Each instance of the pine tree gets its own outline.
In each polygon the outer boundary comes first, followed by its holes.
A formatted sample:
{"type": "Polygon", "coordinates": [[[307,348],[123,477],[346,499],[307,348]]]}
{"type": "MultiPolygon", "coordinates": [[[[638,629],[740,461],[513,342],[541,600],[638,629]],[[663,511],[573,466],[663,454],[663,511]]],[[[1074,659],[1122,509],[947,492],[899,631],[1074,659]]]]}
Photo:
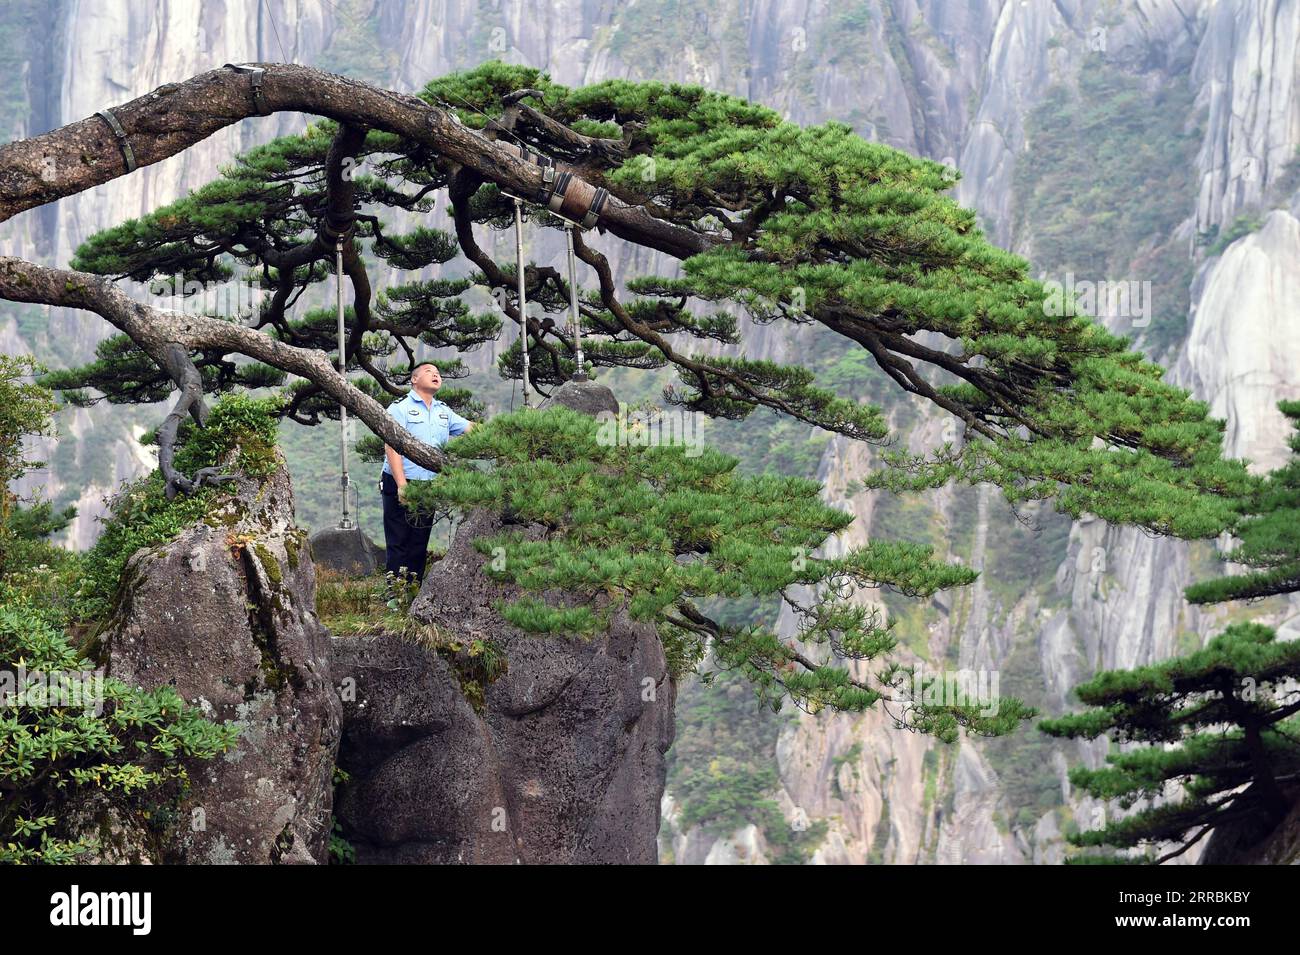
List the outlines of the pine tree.
{"type": "MultiPolygon", "coordinates": [[[[996,483],[1012,501],[1054,498],[1060,509],[1188,537],[1214,536],[1232,520],[1231,499],[1244,491],[1245,469],[1220,457],[1222,425],[1134,350],[1030,277],[1026,262],[988,243],[971,213],[948,197],[956,171],[861,138],[840,122],[801,129],[761,106],[687,85],[610,81],[572,90],[529,68],[493,63],[429,83],[418,101],[382,93],[381,105],[427,118],[415,135],[389,114],[323,122],[242,155],[217,179],[181,200],[90,238],[72,263],[83,273],[180,284],[255,277],[271,292],[252,324],[271,339],[304,349],[335,350],[332,311],[293,308],[334,270],[335,236],[343,234],[344,268],[354,287],[346,351],[353,384],[371,396],[401,395],[416,347],[472,350],[519,320],[515,266],[489,256],[475,231],[513,228],[513,207],[502,184],[524,194],[529,229],[560,229],[534,185],[540,166],[518,162],[520,151],[541,155],[611,195],[596,230],[575,235],[576,251],[597,285],[578,290],[587,357],[594,368],[675,369],[680,382],[665,389],[666,401],[710,415],[742,419],[760,407],[866,442],[888,438],[882,409],[833,392],[805,368],[745,357],[733,305],[758,321],[816,325],[868,354],[895,385],[957,417],[964,433],[932,455],[892,457],[897,467],[870,480],[875,487],[934,487],[953,479],[996,483]],[[614,276],[602,246],[612,235],[682,260],[678,277],[614,276]],[[470,268],[464,277],[400,281],[379,292],[371,277],[376,265],[406,272],[463,262],[470,268]],[[409,223],[445,197],[453,232],[409,223]],[[493,296],[497,305],[478,311],[466,304],[474,287],[493,296]],[[699,348],[720,342],[734,347],[725,358],[699,348]]],[[[155,355],[141,355],[143,329],[104,344],[98,362],[51,379],[78,400],[153,401],[165,395],[178,377],[155,355]]],[[[564,320],[569,284],[556,270],[528,263],[524,276],[529,301],[542,311],[526,316],[533,385],[544,393],[574,375],[575,341],[564,320]]],[[[279,357],[248,336],[194,323],[173,333],[195,344],[186,353],[205,392],[285,382],[286,365],[232,361],[231,352],[279,357]]],[[[338,395],[328,381],[295,370],[286,395],[285,415],[306,424],[337,414],[338,395]]],[[[0,295],[96,307],[97,287],[72,279],[73,291],[41,289],[0,267],[0,295]]],[[[336,78],[297,67],[265,76],[286,97],[324,95],[336,78]]],[[[350,81],[329,111],[362,110],[364,86],[350,81]]],[[[504,377],[523,374],[517,342],[499,360],[504,377]]],[[[447,403],[473,413],[471,396],[456,390],[447,403]]]]}
{"type": "MultiPolygon", "coordinates": [[[[577,340],[563,313],[576,295],[587,358],[593,369],[674,370],[679,381],[663,391],[666,403],[719,418],[743,419],[760,407],[857,441],[889,440],[884,410],[835,391],[808,369],[746,356],[735,306],[756,321],[815,326],[855,355],[869,356],[889,382],[957,419],[963,432],[931,455],[890,454],[891,468],[861,478],[868,487],[931,488],[954,480],[995,483],[1012,502],[1053,498],[1060,509],[1187,537],[1213,536],[1230,524],[1249,480],[1242,464],[1221,457],[1222,424],[1136,351],[1031,278],[1026,262],[988,243],[971,213],[949,197],[956,171],[858,137],[843,122],[800,128],[769,109],[689,85],[611,81],[572,90],[529,68],[495,63],[430,82],[416,99],[296,65],[264,64],[258,101],[245,74],[215,69],[117,109],[140,162],[156,162],[265,104],[325,116],[304,132],[249,151],[195,193],[88,239],[67,272],[0,257],[0,298],[96,310],[119,329],[90,364],[49,378],[74,401],[154,401],[181,392],[159,434],[160,466],[168,495],[221,480],[210,468],[186,475],[171,454],[184,417],[206,423],[204,395],[242,388],[277,387],[282,416],[310,425],[347,407],[384,441],[441,472],[456,458],[416,443],[374,401],[404,394],[419,348],[471,351],[524,324],[532,387],[545,394],[576,375],[577,340]],[[489,255],[479,236],[513,227],[513,194],[523,196],[528,229],[560,231],[564,224],[547,210],[546,162],[578,185],[609,192],[595,228],[572,237],[590,287],[573,289],[557,270],[527,262],[522,275],[530,310],[517,298],[518,267],[489,255]],[[115,281],[179,283],[181,294],[217,281],[257,281],[270,293],[249,321],[169,312],[128,299],[115,281]],[[352,289],[342,377],[333,371],[337,348],[333,310],[304,307],[333,275],[338,247],[352,289]],[[604,247],[619,239],[681,261],[680,275],[615,277],[604,247]],[[439,202],[451,214],[451,232],[421,221],[439,202]],[[401,276],[378,291],[377,267],[401,276]]],[[[821,659],[799,660],[763,629],[721,633],[699,605],[737,592],[773,594],[795,584],[882,583],[921,595],[966,579],[905,544],[873,545],[849,558],[791,567],[790,547],[817,548],[846,518],[818,511],[812,487],[742,482],[688,461],[664,526],[684,522],[685,552],[657,539],[651,559],[618,543],[646,523],[617,501],[563,500],[573,511],[532,515],[565,528],[566,548],[545,554],[515,542],[512,575],[540,562],[571,586],[613,588],[644,618],[658,620],[688,659],[710,635],[731,663],[809,706],[867,706],[878,689],[858,685],[821,659]]],[[[667,479],[654,455],[618,466],[570,424],[554,433],[556,461],[525,461],[509,449],[467,441],[544,501],[552,479],[601,494],[601,483],[561,468],[610,467],[619,491],[650,509],[667,479]]],[[[59,176],[0,176],[0,219],[107,179],[117,165],[84,163],[85,130],[69,127],[0,148],[0,168],[59,170],[59,176]]],[[[867,613],[833,597],[801,612],[807,641],[855,660],[885,653],[891,638],[867,613]]],[[[587,628],[591,611],[531,605],[513,607],[510,619],[531,629],[587,628]]],[[[913,711],[918,725],[951,737],[957,724],[979,728],[979,714],[913,711]]],[[[523,353],[515,335],[497,364],[506,379],[523,375],[523,353]]],[[[472,394],[456,389],[440,395],[468,417],[480,416],[472,394]]],[[[497,489],[483,502],[528,510],[522,495],[497,489]]],[[[445,378],[463,377],[463,365],[442,364],[445,378]]],[[[486,431],[503,442],[522,425],[486,431]]]]}
{"type": "MultiPolygon", "coordinates": [[[[1274,631],[1257,623],[1233,624],[1198,652],[1133,670],[1104,672],[1075,690],[1091,711],[1041,722],[1041,729],[1055,736],[1093,738],[1105,735],[1113,744],[1144,744],[1108,754],[1106,766],[1095,770],[1079,767],[1070,772],[1071,783],[1097,799],[1115,800],[1126,810],[1146,800],[1151,804],[1130,815],[1071,838],[1075,845],[1129,849],[1172,842],[1176,847],[1156,859],[1161,862],[1181,854],[1217,828],[1232,824],[1246,843],[1262,838],[1279,823],[1300,793],[1296,783],[1300,769],[1300,641],[1278,642],[1274,631]]],[[[1284,467],[1255,482],[1232,532],[1241,542],[1224,557],[1251,569],[1245,574],[1202,581],[1186,589],[1189,602],[1207,604],[1295,593],[1300,589],[1300,402],[1281,402],[1279,407],[1298,429],[1289,442],[1295,455],[1284,467]]]]}
{"type": "Polygon", "coordinates": [[[1136,848],[1173,842],[1176,847],[1147,861],[1164,862],[1188,850],[1218,826],[1243,821],[1265,834],[1286,814],[1300,761],[1300,705],[1294,694],[1300,672],[1300,642],[1278,642],[1272,629],[1251,623],[1231,625],[1200,651],[1132,670],[1108,671],[1077,687],[1075,693],[1090,711],[1042,721],[1039,726],[1052,736],[1093,738],[1106,735],[1113,745],[1141,744],[1110,753],[1102,768],[1077,767],[1070,772],[1071,783],[1098,800],[1116,800],[1123,810],[1147,803],[1135,813],[1069,836],[1074,846],[1136,848]]]}

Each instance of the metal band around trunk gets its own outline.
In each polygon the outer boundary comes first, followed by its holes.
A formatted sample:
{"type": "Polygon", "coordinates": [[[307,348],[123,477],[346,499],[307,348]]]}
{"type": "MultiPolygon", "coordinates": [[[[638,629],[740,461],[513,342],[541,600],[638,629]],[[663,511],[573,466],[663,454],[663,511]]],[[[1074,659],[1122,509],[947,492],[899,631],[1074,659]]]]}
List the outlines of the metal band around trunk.
{"type": "Polygon", "coordinates": [[[599,220],[600,214],[608,198],[608,191],[603,188],[594,188],[584,180],[575,177],[569,172],[561,172],[557,174],[554,189],[548,201],[548,207],[551,211],[580,226],[585,229],[591,229],[599,220]]]}
{"type": "Polygon", "coordinates": [[[227,63],[223,68],[228,68],[240,73],[251,73],[251,84],[253,101],[259,115],[265,116],[270,115],[271,111],[264,96],[263,85],[265,70],[261,67],[246,66],[227,63]]]}
{"type": "Polygon", "coordinates": [[[105,120],[116,137],[123,156],[127,173],[133,172],[138,167],[133,149],[128,140],[126,131],[113,113],[108,109],[97,111],[96,115],[105,120]]]}

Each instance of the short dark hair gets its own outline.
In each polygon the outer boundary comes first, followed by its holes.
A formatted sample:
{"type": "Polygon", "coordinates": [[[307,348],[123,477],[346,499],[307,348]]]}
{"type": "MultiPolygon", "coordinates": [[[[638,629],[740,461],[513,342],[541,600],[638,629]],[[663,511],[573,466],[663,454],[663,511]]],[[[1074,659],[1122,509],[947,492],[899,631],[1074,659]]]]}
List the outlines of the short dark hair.
{"type": "Polygon", "coordinates": [[[436,362],[432,360],[424,360],[416,363],[411,369],[412,378],[420,368],[426,365],[429,365],[437,368],[436,362]]]}

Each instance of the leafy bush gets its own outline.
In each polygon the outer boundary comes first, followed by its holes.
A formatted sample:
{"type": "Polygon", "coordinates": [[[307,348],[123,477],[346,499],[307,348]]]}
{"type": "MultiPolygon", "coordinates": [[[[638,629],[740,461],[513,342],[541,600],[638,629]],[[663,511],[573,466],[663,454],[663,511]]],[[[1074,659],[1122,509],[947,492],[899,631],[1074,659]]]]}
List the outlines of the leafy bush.
{"type": "MultiPolygon", "coordinates": [[[[78,598],[77,615],[81,620],[106,622],[127,561],[140,549],[168,541],[208,513],[220,491],[209,488],[168,500],[162,475],[156,471],[143,478],[124,485],[111,503],[110,516],[85,561],[85,579],[78,598]]],[[[266,477],[276,467],[277,402],[273,399],[256,399],[234,393],[221,399],[212,408],[205,428],[183,427],[174,463],[187,475],[205,467],[217,467],[232,449],[238,449],[233,466],[251,477],[266,477]]]]}
{"type": "Polygon", "coordinates": [[[6,584],[0,588],[0,699],[0,863],[70,863],[95,846],[95,836],[69,812],[70,807],[116,808],[119,815],[147,825],[155,806],[174,799],[183,791],[187,778],[186,760],[210,758],[233,747],[238,729],[212,724],[183,702],[171,686],[145,692],[93,673],[92,666],[73,649],[57,619],[6,584]],[[61,675],[58,685],[48,676],[61,675]]]}
{"type": "Polygon", "coordinates": [[[27,438],[48,433],[55,404],[51,392],[27,380],[44,370],[31,356],[15,356],[0,355],[0,573],[6,573],[13,558],[12,551],[22,536],[14,518],[19,509],[17,496],[9,491],[10,484],[28,472],[42,466],[42,462],[28,459],[24,445],[27,438]]]}
{"type": "Polygon", "coordinates": [[[76,599],[74,614],[78,619],[101,625],[107,621],[122,573],[130,557],[140,549],[171,540],[186,527],[205,516],[212,502],[214,490],[208,489],[167,501],[163,477],[156,471],[146,477],[123,485],[111,503],[110,514],[94,547],[85,556],[85,578],[76,599]]]}
{"type": "MultiPolygon", "coordinates": [[[[75,607],[68,597],[78,579],[103,589],[110,573],[114,584],[126,556],[103,565],[50,545],[45,538],[68,522],[70,512],[55,513],[47,503],[21,510],[7,496],[0,514],[0,539],[6,542],[0,586],[0,863],[70,863],[97,845],[95,824],[104,812],[144,829],[185,790],[188,760],[210,758],[234,745],[237,729],[211,723],[189,708],[171,686],[145,692],[104,677],[74,647],[67,628],[75,607]]],[[[54,407],[48,391],[37,385],[20,383],[19,375],[37,370],[33,362],[0,357],[0,417],[7,479],[35,465],[23,457],[21,436],[46,431],[54,407]]],[[[142,537],[140,528],[127,522],[113,530],[114,557],[142,537]]],[[[174,526],[180,515],[203,505],[203,500],[179,499],[169,513],[174,526]]],[[[153,511],[143,536],[159,533],[165,522],[153,511]]],[[[156,500],[164,501],[158,481],[156,500]]]]}
{"type": "Polygon", "coordinates": [[[1262,218],[1256,214],[1244,214],[1237,217],[1226,230],[1219,230],[1217,226],[1204,236],[1204,241],[1208,244],[1207,255],[1212,256],[1220,255],[1232,244],[1238,240],[1260,229],[1262,225],[1262,218]]]}
{"type": "Polygon", "coordinates": [[[218,466],[229,451],[237,447],[238,453],[233,465],[235,469],[251,477],[265,478],[275,471],[277,461],[275,452],[281,401],[276,398],[256,399],[245,394],[235,393],[224,396],[212,407],[205,425],[200,429],[188,423],[182,428],[175,463],[178,469],[189,474],[202,468],[218,466]]]}

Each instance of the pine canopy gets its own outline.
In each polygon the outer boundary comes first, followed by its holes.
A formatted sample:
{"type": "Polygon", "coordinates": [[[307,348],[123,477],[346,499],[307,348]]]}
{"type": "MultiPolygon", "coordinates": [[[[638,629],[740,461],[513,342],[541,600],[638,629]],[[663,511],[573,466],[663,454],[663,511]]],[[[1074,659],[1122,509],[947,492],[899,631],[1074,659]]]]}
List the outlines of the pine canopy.
{"type": "Polygon", "coordinates": [[[1009,732],[1033,712],[1014,699],[1003,698],[992,713],[984,701],[946,699],[935,705],[916,698],[910,670],[886,659],[897,643],[892,627],[863,591],[882,586],[915,598],[973,581],[970,569],[936,560],[930,547],[908,542],[876,540],[835,557],[815,555],[829,537],[852,523],[852,515],[824,504],[816,481],[775,475],[739,476],[736,460],[704,447],[616,440],[613,423],[557,407],[501,415],[447,446],[453,463],[436,481],[418,482],[408,489],[408,499],[425,510],[484,508],[509,515],[508,532],[475,543],[488,560],[484,572],[519,586],[527,595],[500,607],[505,619],[526,632],[588,635],[605,628],[607,614],[624,607],[633,619],[655,623],[676,672],[695,668],[710,649],[717,668],[738,670],[753,681],[762,697],[778,708],[785,698],[806,709],[863,710],[879,702],[898,723],[952,741],[961,727],[985,736],[1009,732]],[[783,639],[767,626],[725,624],[727,606],[781,593],[798,622],[796,639],[783,639]],[[800,591],[822,595],[803,603],[791,594],[800,591]],[[558,591],[565,600],[543,599],[558,591]]]}
{"type": "Polygon", "coordinates": [[[1253,599],[1300,592],[1300,401],[1280,402],[1279,408],[1292,422],[1297,431],[1289,441],[1294,456],[1284,467],[1269,474],[1254,490],[1242,508],[1245,516],[1235,525],[1232,532],[1239,541],[1238,545],[1224,556],[1226,560],[1246,566],[1246,574],[1203,581],[1189,587],[1186,592],[1187,600],[1197,604],[1211,604],[1230,600],[1253,599]]]}
{"type": "MultiPolygon", "coordinates": [[[[1024,261],[988,243],[971,214],[948,197],[955,171],[860,138],[841,122],[801,128],[764,107],[692,86],[611,81],[570,90],[529,68],[492,63],[430,83],[420,95],[492,138],[540,152],[646,214],[641,243],[682,260],[674,275],[614,275],[604,250],[611,237],[601,229],[577,237],[578,253],[598,281],[579,291],[587,357],[594,367],[675,368],[680,382],[665,389],[665,400],[706,414],[741,419],[762,406],[842,435],[873,442],[887,438],[883,409],[834,393],[803,368],[745,357],[734,306],[761,322],[815,323],[868,353],[896,386],[951,413],[964,425],[964,436],[929,456],[895,456],[896,468],[871,480],[879,487],[930,487],[953,479],[993,482],[1014,501],[1053,497],[1061,509],[1187,537],[1213,536],[1233,520],[1233,501],[1247,486],[1244,469],[1220,456],[1222,425],[1124,341],[1068,307],[1062,316],[1024,261]]],[[[76,254],[77,269],[133,279],[207,281],[255,273],[270,293],[254,320],[259,329],[286,342],[329,351],[336,347],[330,311],[293,311],[308,288],[330,276],[334,250],[320,226],[355,218],[344,261],[355,291],[349,315],[348,365],[357,384],[376,396],[400,394],[420,345],[468,351],[498,337],[517,318],[514,264],[495,261],[480,243],[481,229],[510,229],[513,208],[494,183],[399,135],[322,121],[303,133],[251,150],[194,194],[89,239],[76,254]],[[370,277],[376,266],[413,273],[444,266],[444,276],[379,283],[370,277]],[[430,227],[421,218],[440,204],[452,214],[453,232],[430,227]],[[493,293],[495,305],[475,305],[472,288],[493,293]]],[[[569,288],[556,269],[527,265],[528,298],[543,311],[527,317],[533,384],[544,392],[574,374],[574,344],[563,319],[569,288]]],[[[153,400],[167,376],[132,366],[126,341],[117,341],[88,369],[55,377],[62,388],[94,387],[112,400],[153,400]]],[[[276,381],[274,369],[249,368],[214,348],[193,355],[209,391],[276,381]]],[[[286,393],[285,414],[307,424],[336,413],[315,384],[298,381],[286,393]]],[[[558,229],[560,220],[530,202],[529,228],[558,229]]],[[[499,359],[503,377],[523,374],[517,343],[499,359]]],[[[471,396],[458,390],[448,402],[472,414],[471,396]]]]}

